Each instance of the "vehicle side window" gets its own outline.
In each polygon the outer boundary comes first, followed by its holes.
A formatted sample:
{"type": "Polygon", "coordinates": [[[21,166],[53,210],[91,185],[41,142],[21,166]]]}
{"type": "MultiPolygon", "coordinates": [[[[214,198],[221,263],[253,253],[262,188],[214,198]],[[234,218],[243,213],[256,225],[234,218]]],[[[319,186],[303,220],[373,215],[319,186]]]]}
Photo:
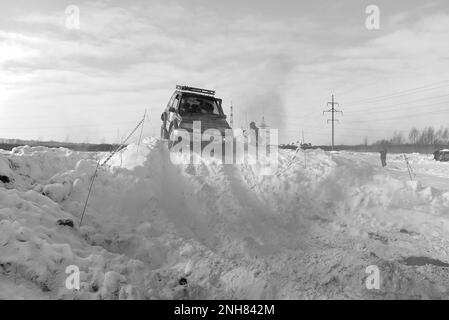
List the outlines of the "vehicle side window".
{"type": "Polygon", "coordinates": [[[173,104],[173,102],[176,96],[177,96],[176,92],[175,94],[173,94],[167,105],[167,111],[173,104]]]}
{"type": "Polygon", "coordinates": [[[172,107],[176,109],[174,110],[178,110],[179,102],[180,98],[179,95],[176,95],[174,100],[173,103],[172,107]]]}

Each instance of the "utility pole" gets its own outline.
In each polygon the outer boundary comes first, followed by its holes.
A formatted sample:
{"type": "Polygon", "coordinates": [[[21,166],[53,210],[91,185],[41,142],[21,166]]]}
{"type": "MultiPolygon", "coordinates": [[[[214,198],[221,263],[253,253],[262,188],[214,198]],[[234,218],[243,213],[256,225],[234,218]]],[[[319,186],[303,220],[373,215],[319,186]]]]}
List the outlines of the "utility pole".
{"type": "MultiPolygon", "coordinates": [[[[304,154],[304,168],[307,168],[307,162],[306,151],[307,153],[306,145],[303,150],[304,154]]],[[[305,143],[304,136],[304,132],[302,129],[302,141],[303,145],[305,143]]]]}
{"type": "Polygon", "coordinates": [[[230,125],[232,129],[234,127],[233,122],[233,105],[231,100],[230,111],[230,125]]]}
{"type": "Polygon", "coordinates": [[[332,114],[332,118],[327,120],[327,122],[328,124],[330,120],[332,124],[332,152],[334,149],[334,123],[339,121],[335,119],[334,114],[337,113],[341,113],[343,116],[343,112],[339,110],[335,109],[335,106],[339,106],[339,104],[338,103],[334,101],[334,95],[332,95],[332,101],[327,103],[327,106],[332,108],[331,109],[323,111],[323,116],[325,112],[326,113],[330,112],[332,114]]]}
{"type": "Polygon", "coordinates": [[[247,117],[247,112],[245,112],[245,128],[248,128],[249,127],[247,117]]]}

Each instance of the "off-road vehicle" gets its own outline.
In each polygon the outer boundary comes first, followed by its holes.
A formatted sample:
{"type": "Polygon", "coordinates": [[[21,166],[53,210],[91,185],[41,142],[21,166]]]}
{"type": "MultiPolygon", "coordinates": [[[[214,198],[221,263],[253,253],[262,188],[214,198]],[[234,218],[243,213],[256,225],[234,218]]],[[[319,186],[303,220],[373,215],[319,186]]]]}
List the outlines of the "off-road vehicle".
{"type": "Polygon", "coordinates": [[[161,128],[161,139],[168,140],[169,149],[179,141],[176,129],[183,129],[192,134],[193,130],[193,121],[201,121],[201,131],[203,132],[208,129],[217,129],[223,138],[225,134],[225,130],[230,128],[222,108],[222,100],[215,97],[215,91],[198,88],[177,85],[176,89],[161,116],[162,123],[161,128]]]}
{"type": "Polygon", "coordinates": [[[441,150],[438,150],[434,152],[434,159],[437,161],[448,162],[449,160],[449,149],[445,149],[441,150]]]}

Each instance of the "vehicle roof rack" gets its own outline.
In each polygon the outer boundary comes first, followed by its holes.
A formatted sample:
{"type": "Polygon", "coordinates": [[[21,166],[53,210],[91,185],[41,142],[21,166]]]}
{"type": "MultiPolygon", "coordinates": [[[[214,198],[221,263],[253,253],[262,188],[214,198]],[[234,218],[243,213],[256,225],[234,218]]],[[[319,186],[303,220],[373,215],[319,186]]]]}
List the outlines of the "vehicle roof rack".
{"type": "Polygon", "coordinates": [[[209,95],[215,96],[215,92],[214,90],[210,90],[199,88],[192,87],[186,86],[176,85],[176,89],[178,90],[187,91],[204,94],[209,95]]]}

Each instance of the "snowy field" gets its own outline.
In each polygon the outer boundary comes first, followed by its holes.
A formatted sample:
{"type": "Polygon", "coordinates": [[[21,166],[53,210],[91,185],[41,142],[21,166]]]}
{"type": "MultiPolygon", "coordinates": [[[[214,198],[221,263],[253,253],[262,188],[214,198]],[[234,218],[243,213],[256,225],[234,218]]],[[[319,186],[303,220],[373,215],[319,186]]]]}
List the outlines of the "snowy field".
{"type": "Polygon", "coordinates": [[[278,174],[261,177],[256,166],[222,166],[212,162],[195,165],[172,165],[166,147],[157,139],[146,139],[140,147],[131,145],[98,173],[82,227],[77,228],[97,158],[105,155],[74,152],[64,149],[20,147],[0,154],[0,223],[0,299],[399,299],[447,299],[449,293],[449,163],[436,163],[431,155],[408,155],[417,180],[411,181],[402,155],[387,155],[387,168],[380,167],[379,154],[345,152],[331,153],[308,149],[306,159],[302,151],[291,161],[295,151],[281,150],[278,174]],[[66,268],[69,264],[78,266],[81,272],[81,287],[79,291],[66,289],[66,268]],[[376,265],[380,271],[380,288],[370,290],[365,286],[366,267],[376,265]],[[57,225],[58,219],[73,219],[75,227],[57,225]]]}

